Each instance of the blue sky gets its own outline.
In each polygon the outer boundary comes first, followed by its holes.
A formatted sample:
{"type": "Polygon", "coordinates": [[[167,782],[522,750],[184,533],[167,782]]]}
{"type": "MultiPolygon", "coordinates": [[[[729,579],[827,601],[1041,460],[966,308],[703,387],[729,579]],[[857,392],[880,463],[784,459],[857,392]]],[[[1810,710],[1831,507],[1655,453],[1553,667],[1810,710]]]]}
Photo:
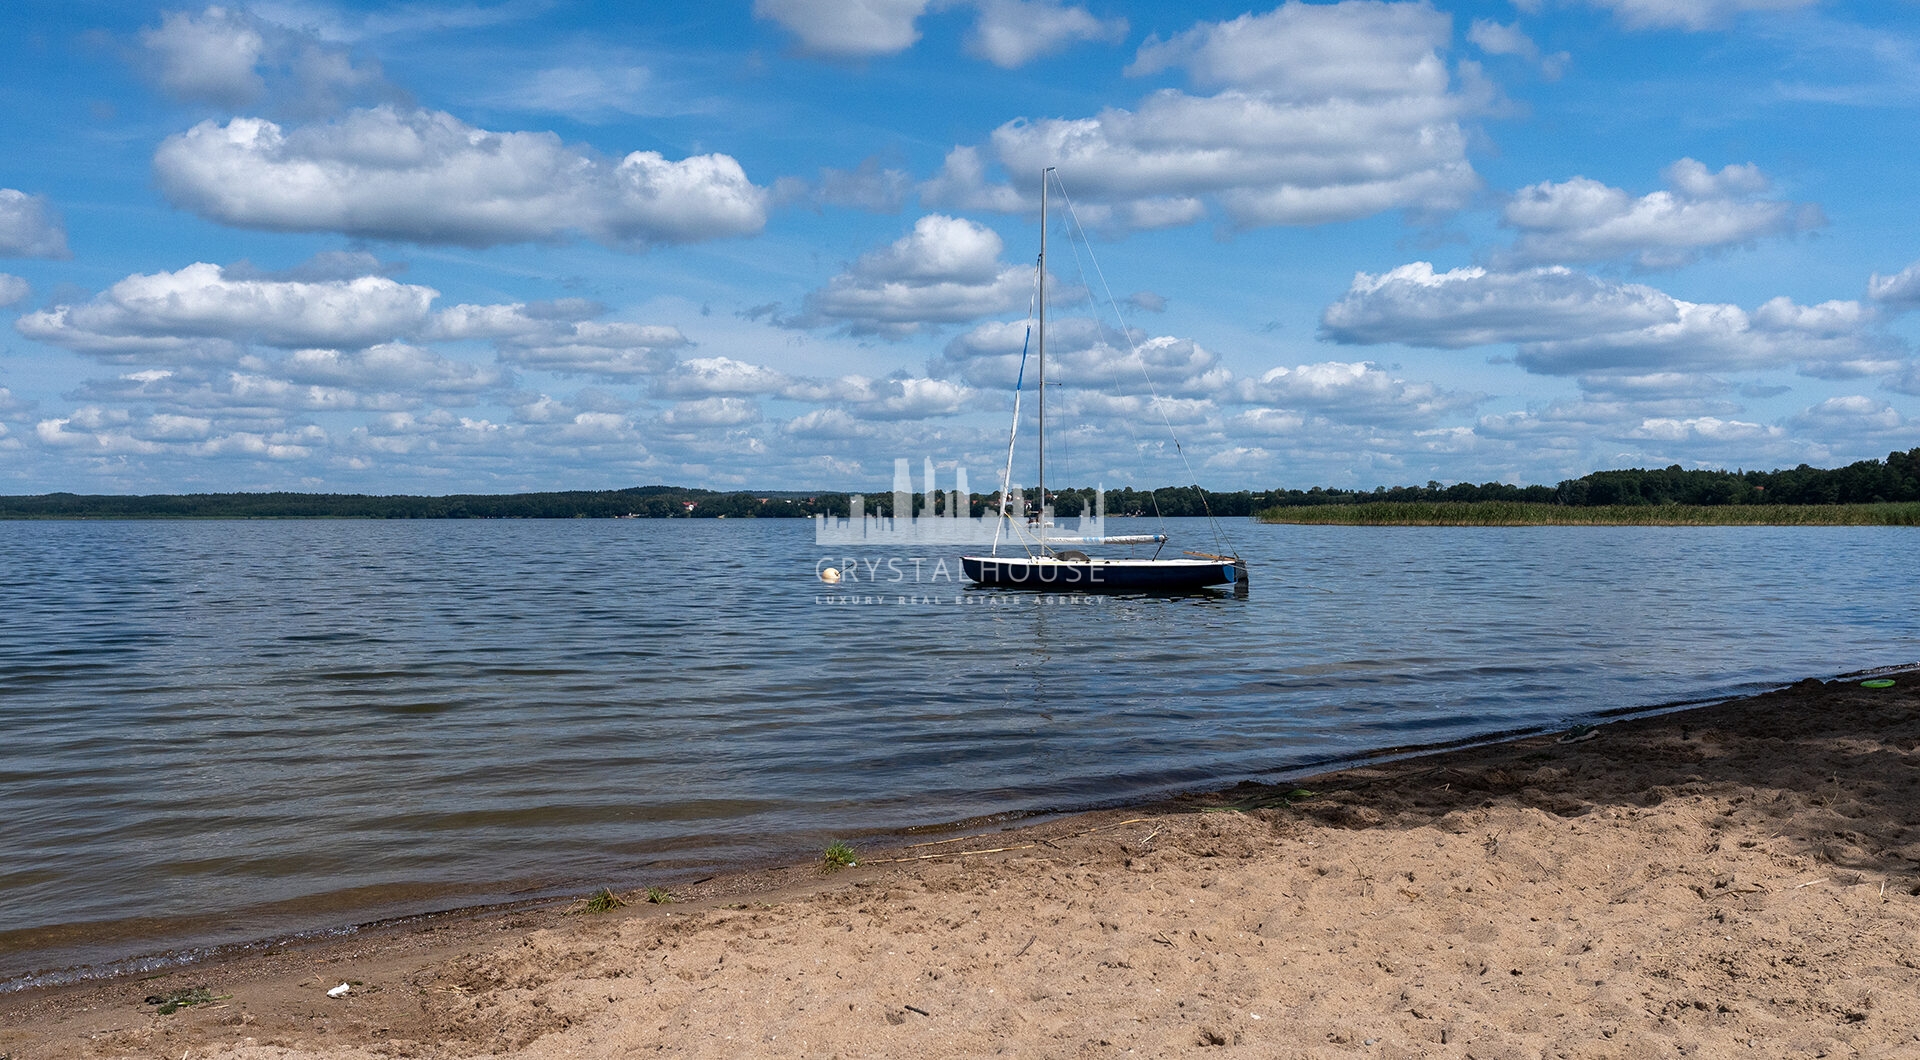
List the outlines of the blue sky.
{"type": "Polygon", "coordinates": [[[355,4],[289,0],[208,7],[14,0],[0,58],[0,492],[493,492],[671,483],[727,488],[885,489],[896,456],[968,466],[976,489],[997,478],[1032,288],[1039,167],[1055,166],[1073,211],[1054,211],[1049,480],[1227,488],[1472,481],[1548,482],[1611,466],[1829,466],[1920,445],[1920,200],[1912,192],[1920,96],[1920,4],[1910,0],[1487,0],[1479,3],[1173,4],[1053,0],[747,0],[698,4],[355,4]],[[1098,271],[1063,238],[1069,216],[1088,233],[1098,271]]]}

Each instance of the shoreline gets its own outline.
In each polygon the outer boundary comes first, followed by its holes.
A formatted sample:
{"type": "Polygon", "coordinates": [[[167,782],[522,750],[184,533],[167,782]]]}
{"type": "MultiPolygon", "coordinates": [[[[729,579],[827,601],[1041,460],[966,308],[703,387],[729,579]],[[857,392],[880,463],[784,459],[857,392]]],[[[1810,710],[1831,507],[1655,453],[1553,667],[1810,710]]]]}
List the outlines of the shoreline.
{"type": "MultiPolygon", "coordinates": [[[[59,949],[42,946],[57,963],[0,976],[0,1001],[15,993],[77,986],[216,965],[253,954],[346,940],[365,934],[422,928],[496,914],[529,913],[579,902],[600,880],[521,887],[510,881],[482,886],[425,883],[403,887],[348,888],[274,903],[268,908],[299,907],[315,909],[304,917],[293,912],[261,914],[265,921],[293,925],[248,935],[245,928],[221,930],[233,913],[218,909],[190,918],[210,926],[175,933],[171,940],[158,931],[142,932],[135,929],[180,918],[139,918],[46,925],[7,934],[82,937],[96,930],[132,932],[134,952],[118,952],[96,945],[100,958],[59,965],[59,949]],[[365,919],[327,920],[318,910],[351,906],[348,895],[408,888],[443,893],[457,904],[424,909],[420,900],[360,901],[365,919]]],[[[913,826],[852,837],[862,849],[892,849],[924,836],[1031,828],[1061,819],[1108,812],[1123,812],[1216,794],[1225,788],[1183,784],[1143,797],[1066,807],[1023,810],[913,826]]],[[[1279,785],[1354,769],[1388,765],[1404,760],[1503,744],[1559,731],[1532,725],[1430,743],[1388,746],[1360,753],[1306,761],[1235,783],[1279,785]]],[[[775,856],[657,874],[657,882],[672,885],[676,893],[698,885],[792,868],[793,861],[775,856]]],[[[1778,686],[1755,692],[1613,708],[1592,713],[1591,720],[1605,722],[1685,711],[1780,690],[1778,686]]],[[[1906,671],[1908,667],[1892,665],[1836,675],[1833,682],[1906,671]]],[[[646,888],[636,883],[618,894],[643,894],[646,888]]]]}
{"type": "Polygon", "coordinates": [[[1354,503],[1275,507],[1254,514],[1253,521],[1261,525],[1472,527],[1588,526],[1605,527],[1855,527],[1920,526],[1920,501],[1821,505],[1777,505],[1755,504],[1701,505],[1670,504],[1583,506],[1501,501],[1440,502],[1363,501],[1354,503]]]}
{"type": "Polygon", "coordinates": [[[675,890],[669,906],[636,901],[607,914],[567,913],[565,901],[388,922],[336,939],[275,947],[159,972],[0,994],[0,1051],[26,1057],[226,1050],[233,1055],[370,1055],[402,1042],[433,1055],[658,1049],[675,1055],[786,1054],[978,1053],[988,1028],[1043,1055],[1073,1055],[1102,1041],[1154,1054],[1218,1042],[1260,1055],[1361,1049],[1367,1037],[1415,1056],[1475,1041],[1491,1049],[1585,1041],[1585,1056],[1678,1049],[1690,1041],[1712,1056],[1745,1034],[1849,1047],[1905,1041],[1920,1018],[1920,802],[1920,669],[1905,667],[1891,689],[1862,689],[1859,675],[1600,724],[1575,743],[1543,734],[1358,765],[1276,785],[1249,785],[862,852],[857,866],[828,876],[805,864],[748,869],[675,890]],[[142,995],[195,985],[229,997],[161,1016],[142,995]],[[779,1013],[711,1008],[739,990],[785,1000],[779,1013]],[[324,990],[352,980],[364,985],[334,1000],[324,990]],[[1544,1021],[1525,1005],[1565,1010],[1544,1021]]]}

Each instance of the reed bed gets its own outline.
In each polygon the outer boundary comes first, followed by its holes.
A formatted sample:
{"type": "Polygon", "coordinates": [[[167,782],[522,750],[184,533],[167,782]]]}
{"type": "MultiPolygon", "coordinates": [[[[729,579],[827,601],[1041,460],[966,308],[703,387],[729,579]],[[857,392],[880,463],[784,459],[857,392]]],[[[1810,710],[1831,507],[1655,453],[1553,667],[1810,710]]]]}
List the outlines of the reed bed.
{"type": "Polygon", "coordinates": [[[1383,526],[1639,525],[1651,526],[1785,525],[1834,526],[1920,526],[1920,502],[1822,505],[1723,505],[1570,506],[1536,503],[1491,501],[1483,502],[1387,502],[1270,508],[1254,517],[1264,523],[1383,526]]]}

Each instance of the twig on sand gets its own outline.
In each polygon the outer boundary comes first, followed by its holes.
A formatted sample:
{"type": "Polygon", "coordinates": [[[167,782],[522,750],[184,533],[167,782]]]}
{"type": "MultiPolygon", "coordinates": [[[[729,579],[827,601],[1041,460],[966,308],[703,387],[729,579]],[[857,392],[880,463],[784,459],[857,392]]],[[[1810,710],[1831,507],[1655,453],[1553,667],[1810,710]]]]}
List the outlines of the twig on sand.
{"type": "Polygon", "coordinates": [[[1112,824],[1089,829],[1081,832],[1072,833],[1069,837],[1078,837],[1127,825],[1149,821],[1151,818],[1141,817],[1143,818],[1133,818],[1112,824]]]}
{"type": "Polygon", "coordinates": [[[906,849],[915,849],[923,847],[949,844],[967,841],[976,838],[973,834],[940,840],[909,844],[906,849]]]}
{"type": "Polygon", "coordinates": [[[1013,958],[1018,958],[1024,955],[1033,945],[1037,940],[1037,934],[1031,937],[1017,952],[1013,954],[1013,958]]]}
{"type": "Polygon", "coordinates": [[[1035,844],[1024,844],[1020,845],[994,848],[957,851],[937,852],[890,859],[868,859],[867,864],[875,864],[896,863],[1002,852],[1034,848],[1035,844]]]}
{"type": "Polygon", "coordinates": [[[1800,889],[1820,883],[1827,882],[1828,878],[1824,877],[1812,880],[1796,885],[1794,889],[1800,889]]]}
{"type": "Polygon", "coordinates": [[[930,1018],[932,1014],[927,1011],[910,1004],[903,1006],[907,1010],[921,1015],[930,1018]]]}

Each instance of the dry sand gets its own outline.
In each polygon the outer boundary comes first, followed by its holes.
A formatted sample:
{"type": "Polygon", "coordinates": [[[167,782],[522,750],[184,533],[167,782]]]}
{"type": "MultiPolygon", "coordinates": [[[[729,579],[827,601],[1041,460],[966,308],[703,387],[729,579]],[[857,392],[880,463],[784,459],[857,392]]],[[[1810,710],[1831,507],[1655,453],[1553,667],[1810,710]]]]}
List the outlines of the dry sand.
{"type": "Polygon", "coordinates": [[[1251,788],[868,856],[859,867],[826,876],[806,866],[712,880],[666,904],[588,914],[542,909],[452,920],[137,979],[31,992],[0,998],[0,1051],[17,1060],[46,1057],[774,1056],[861,1057],[1034,1056],[1456,1057],[1920,1056],[1920,674],[1903,674],[1893,690],[1811,681],[1749,700],[1603,726],[1579,743],[1542,737],[1340,772],[1298,782],[1318,794],[1288,804],[1281,789],[1251,788]],[[224,999],[162,1016],[142,997],[199,984],[224,999]]]}

